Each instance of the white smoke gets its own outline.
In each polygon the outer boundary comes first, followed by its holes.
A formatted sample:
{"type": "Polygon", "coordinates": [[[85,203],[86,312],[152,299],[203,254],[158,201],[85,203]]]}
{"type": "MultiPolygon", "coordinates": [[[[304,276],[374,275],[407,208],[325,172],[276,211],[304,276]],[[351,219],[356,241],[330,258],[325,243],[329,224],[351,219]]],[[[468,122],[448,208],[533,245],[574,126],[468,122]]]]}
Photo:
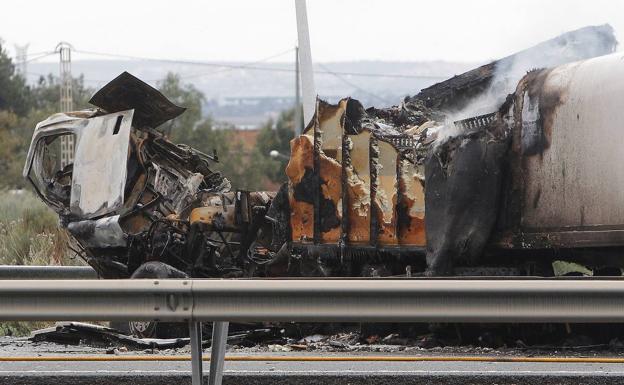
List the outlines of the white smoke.
{"type": "Polygon", "coordinates": [[[447,111],[447,118],[451,121],[456,121],[497,111],[503,104],[508,94],[513,93],[520,79],[529,71],[534,69],[554,67],[563,64],[586,59],[615,52],[617,42],[614,36],[612,27],[608,24],[600,26],[590,26],[569,32],[525,50],[519,52],[514,55],[499,60],[496,66],[490,87],[474,99],[466,106],[458,111],[447,111]]]}

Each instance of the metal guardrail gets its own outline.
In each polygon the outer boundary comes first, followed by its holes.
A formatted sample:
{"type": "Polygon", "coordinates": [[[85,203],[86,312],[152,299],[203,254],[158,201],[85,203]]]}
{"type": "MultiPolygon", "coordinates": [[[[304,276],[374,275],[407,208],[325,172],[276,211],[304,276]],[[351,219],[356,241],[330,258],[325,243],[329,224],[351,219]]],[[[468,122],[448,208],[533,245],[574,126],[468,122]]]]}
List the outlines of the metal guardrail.
{"type": "Polygon", "coordinates": [[[234,321],[374,322],[624,322],[624,280],[420,280],[416,279],[320,280],[313,279],[285,280],[246,280],[192,279],[170,280],[139,279],[133,280],[40,280],[35,284],[29,280],[0,281],[0,320],[95,320],[234,321]]]}
{"type": "Polygon", "coordinates": [[[624,280],[613,279],[597,280],[504,280],[356,279],[321,280],[311,279],[287,280],[238,280],[198,279],[165,280],[143,279],[139,280],[38,280],[0,280],[0,320],[126,320],[187,321],[190,326],[193,385],[202,384],[201,321],[214,321],[209,384],[221,385],[228,321],[382,322],[624,322],[624,280]]]}
{"type": "Polygon", "coordinates": [[[98,277],[97,272],[89,266],[48,266],[4,265],[0,265],[0,279],[97,279],[98,277]]]}

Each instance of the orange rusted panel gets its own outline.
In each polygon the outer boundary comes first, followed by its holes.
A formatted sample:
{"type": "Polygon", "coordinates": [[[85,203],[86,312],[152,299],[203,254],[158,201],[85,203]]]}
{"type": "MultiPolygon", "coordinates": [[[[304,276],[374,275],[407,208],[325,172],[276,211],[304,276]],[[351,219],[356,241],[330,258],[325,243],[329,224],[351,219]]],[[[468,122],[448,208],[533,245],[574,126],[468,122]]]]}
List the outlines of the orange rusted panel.
{"type": "Polygon", "coordinates": [[[417,166],[404,159],[399,162],[399,185],[400,203],[397,212],[399,223],[399,243],[402,245],[407,245],[426,246],[424,218],[425,220],[424,179],[424,170],[419,170],[417,166]]]}
{"type": "Polygon", "coordinates": [[[357,135],[349,135],[348,140],[350,144],[349,149],[350,164],[346,167],[347,187],[347,193],[349,205],[348,210],[348,229],[347,240],[354,244],[370,242],[370,169],[369,144],[371,135],[369,131],[365,131],[357,135]]]}
{"type": "Polygon", "coordinates": [[[314,233],[314,217],[313,194],[317,193],[313,191],[314,181],[313,158],[313,141],[310,135],[302,135],[291,140],[291,156],[285,171],[289,179],[289,200],[291,215],[290,222],[293,241],[312,241],[314,233]]]}
{"type": "Polygon", "coordinates": [[[209,206],[199,207],[192,210],[189,217],[190,224],[201,224],[205,225],[209,228],[213,228],[222,231],[235,231],[237,230],[234,205],[224,206],[209,206]]]}
{"type": "Polygon", "coordinates": [[[321,218],[321,240],[323,243],[332,242],[338,242],[341,234],[342,208],[342,169],[341,164],[331,158],[321,154],[320,158],[321,180],[321,191],[322,195],[320,200],[321,210],[320,208],[321,218]]]}

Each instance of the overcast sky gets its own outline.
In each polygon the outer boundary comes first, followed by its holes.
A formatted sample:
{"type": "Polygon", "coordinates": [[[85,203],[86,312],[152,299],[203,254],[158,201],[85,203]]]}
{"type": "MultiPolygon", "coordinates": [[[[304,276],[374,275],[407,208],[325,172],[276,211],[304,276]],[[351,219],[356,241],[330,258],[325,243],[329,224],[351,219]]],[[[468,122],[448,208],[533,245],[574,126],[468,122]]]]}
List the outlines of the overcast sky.
{"type": "MultiPolygon", "coordinates": [[[[611,23],[620,41],[624,35],[624,1],[607,0],[513,1],[478,0],[464,1],[437,0],[431,1],[385,0],[307,0],[313,56],[314,61],[377,60],[397,60],[404,61],[437,60],[480,62],[501,57],[567,31],[587,25],[611,23]]],[[[148,57],[214,61],[248,61],[260,59],[289,49],[296,43],[296,27],[293,0],[205,0],[151,1],[108,0],[104,2],[15,0],[3,2],[0,18],[0,36],[12,53],[13,44],[30,43],[29,53],[52,50],[60,40],[68,41],[77,49],[148,57]]],[[[87,56],[76,54],[72,60],[78,60],[87,56]]],[[[290,61],[289,56],[274,59],[290,61]]]]}

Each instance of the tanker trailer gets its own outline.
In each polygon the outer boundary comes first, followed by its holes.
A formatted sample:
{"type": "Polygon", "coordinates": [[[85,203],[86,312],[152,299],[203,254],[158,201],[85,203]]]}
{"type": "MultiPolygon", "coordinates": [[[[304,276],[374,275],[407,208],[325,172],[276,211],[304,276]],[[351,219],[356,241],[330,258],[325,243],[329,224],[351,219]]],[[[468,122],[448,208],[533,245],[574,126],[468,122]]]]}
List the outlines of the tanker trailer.
{"type": "Polygon", "coordinates": [[[622,267],[622,247],[624,243],[624,160],[622,128],[624,93],[624,54],[617,53],[548,69],[532,71],[520,81],[515,92],[500,110],[503,127],[511,134],[511,144],[507,166],[507,177],[502,187],[503,200],[490,246],[510,250],[557,250],[560,257],[581,261],[594,267],[605,266],[622,267]]]}

